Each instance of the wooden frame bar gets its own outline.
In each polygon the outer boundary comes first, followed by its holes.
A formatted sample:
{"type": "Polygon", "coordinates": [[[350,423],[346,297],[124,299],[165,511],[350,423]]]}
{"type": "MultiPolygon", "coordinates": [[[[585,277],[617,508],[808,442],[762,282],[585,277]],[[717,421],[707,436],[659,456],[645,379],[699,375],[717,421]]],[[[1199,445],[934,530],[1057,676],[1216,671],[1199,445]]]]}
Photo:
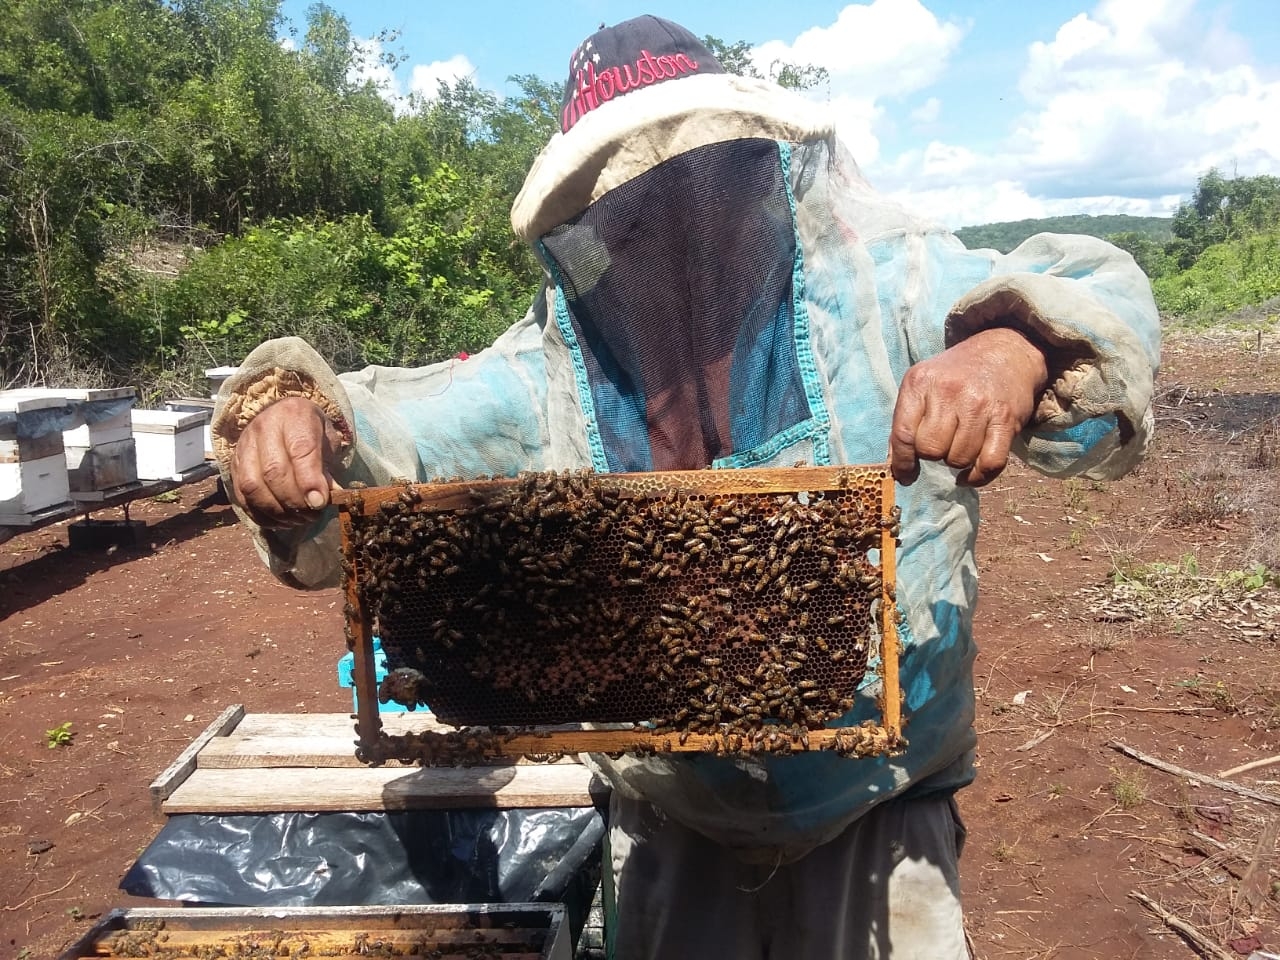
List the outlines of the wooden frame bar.
{"type": "Polygon", "coordinates": [[[499,955],[512,960],[571,960],[572,944],[564,905],[547,903],[447,904],[380,906],[246,908],[240,907],[143,908],[112,911],[58,957],[62,960],[160,955],[175,960],[214,956],[320,956],[356,959],[371,956],[430,956],[451,960],[499,955]]]}
{"type": "Polygon", "coordinates": [[[877,623],[880,637],[881,723],[783,732],[766,724],[748,735],[727,723],[717,732],[682,730],[674,727],[651,729],[642,724],[621,729],[468,727],[448,732],[424,731],[402,736],[385,734],[378,708],[378,687],[375,677],[372,624],[360,604],[359,574],[353,518],[369,515],[411,490],[418,510],[442,512],[468,509],[490,497],[507,493],[521,479],[483,480],[397,485],[336,491],[332,497],[340,512],[345,560],[348,634],[354,650],[360,760],[377,764],[392,759],[444,765],[462,765],[510,760],[518,757],[551,758],[585,752],[616,753],[703,752],[738,754],[765,752],[782,754],[831,749],[845,756],[873,756],[896,752],[903,747],[896,594],[896,549],[899,529],[894,480],[886,464],[848,466],[686,471],[590,475],[589,480],[616,492],[620,498],[650,498],[669,494],[715,496],[789,494],[873,488],[880,502],[879,565],[881,580],[877,623]]]}

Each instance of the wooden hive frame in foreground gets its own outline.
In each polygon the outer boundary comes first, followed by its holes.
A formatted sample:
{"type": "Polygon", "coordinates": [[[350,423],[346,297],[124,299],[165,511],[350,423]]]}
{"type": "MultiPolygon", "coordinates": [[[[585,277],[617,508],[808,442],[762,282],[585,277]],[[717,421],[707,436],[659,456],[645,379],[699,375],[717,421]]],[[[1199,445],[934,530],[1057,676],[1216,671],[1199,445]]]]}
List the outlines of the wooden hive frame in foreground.
{"type": "Polygon", "coordinates": [[[729,754],[831,750],[847,756],[879,756],[902,748],[895,593],[898,520],[892,477],[884,465],[687,471],[629,474],[531,473],[512,479],[401,484],[335,493],[342,529],[348,641],[354,653],[360,759],[454,765],[517,757],[545,758],[584,752],[710,751],[729,754]],[[457,732],[385,735],[377,706],[392,699],[412,707],[424,704],[457,732]],[[869,666],[879,675],[878,718],[855,726],[830,726],[849,711],[869,666]],[[373,640],[379,636],[389,674],[377,683],[373,640]]]}

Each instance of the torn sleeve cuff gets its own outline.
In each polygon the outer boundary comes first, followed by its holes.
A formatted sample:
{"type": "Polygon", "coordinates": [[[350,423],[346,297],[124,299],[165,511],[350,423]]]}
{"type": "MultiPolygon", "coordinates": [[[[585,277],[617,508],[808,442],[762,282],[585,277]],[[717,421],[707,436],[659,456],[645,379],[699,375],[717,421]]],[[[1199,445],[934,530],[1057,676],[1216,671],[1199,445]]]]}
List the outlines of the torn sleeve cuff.
{"type": "Polygon", "coordinates": [[[1154,370],[1140,339],[1127,322],[1097,299],[1086,286],[1068,277],[1030,273],[1000,274],[979,284],[954,304],[946,319],[946,342],[949,347],[984,329],[1003,327],[1017,330],[1038,346],[1045,357],[1049,377],[1047,387],[1040,393],[1032,420],[1015,444],[1015,451],[1034,466],[1054,475],[1083,474],[1103,479],[1120,473],[1138,461],[1146,447],[1152,424],[1151,404],[1154,370]]]}

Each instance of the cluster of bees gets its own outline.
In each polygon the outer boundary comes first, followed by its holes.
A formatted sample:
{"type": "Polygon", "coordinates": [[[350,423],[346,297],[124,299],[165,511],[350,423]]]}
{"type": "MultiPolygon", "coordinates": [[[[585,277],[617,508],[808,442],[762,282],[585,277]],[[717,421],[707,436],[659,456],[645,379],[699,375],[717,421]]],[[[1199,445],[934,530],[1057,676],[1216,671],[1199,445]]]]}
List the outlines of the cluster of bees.
{"type": "Polygon", "coordinates": [[[426,703],[445,723],[518,726],[582,722],[637,722],[681,741],[694,733],[715,734],[726,752],[805,748],[806,733],[846,713],[879,639],[877,616],[883,583],[875,556],[886,524],[877,485],[851,483],[840,489],[783,493],[707,493],[630,489],[609,475],[534,472],[504,484],[483,484],[442,510],[414,486],[352,517],[346,562],[356,581],[361,611],[381,640],[389,671],[378,697],[412,707],[426,703]]]}

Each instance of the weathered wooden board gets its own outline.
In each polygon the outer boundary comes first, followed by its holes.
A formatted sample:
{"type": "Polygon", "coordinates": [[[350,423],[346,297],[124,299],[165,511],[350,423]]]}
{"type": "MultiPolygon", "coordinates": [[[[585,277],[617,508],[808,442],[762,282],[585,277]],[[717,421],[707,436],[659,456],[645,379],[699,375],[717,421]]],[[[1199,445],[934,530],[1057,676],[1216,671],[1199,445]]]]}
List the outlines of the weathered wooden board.
{"type": "MultiPolygon", "coordinates": [[[[246,713],[234,729],[234,734],[242,736],[320,737],[345,741],[344,750],[356,739],[355,720],[351,713],[246,713]]],[[[444,730],[453,729],[439,723],[430,711],[419,710],[410,712],[384,714],[383,726],[390,734],[421,730],[444,730]]]]}
{"type": "Polygon", "coordinates": [[[228,707],[199,735],[182,752],[150,785],[149,790],[151,796],[153,812],[161,812],[161,803],[195,770],[199,751],[214,738],[224,736],[236,727],[246,715],[243,705],[235,704],[228,707]]]}
{"type": "MultiPolygon", "coordinates": [[[[150,786],[154,804],[163,814],[192,813],[226,814],[301,811],[436,809],[462,807],[511,808],[591,805],[590,772],[576,762],[426,769],[395,764],[372,768],[356,760],[354,722],[350,714],[253,714],[234,704],[226,709],[150,786]]],[[[426,711],[386,716],[387,729],[396,733],[451,731],[426,711]]]]}
{"type": "Polygon", "coordinates": [[[483,808],[536,808],[592,805],[590,770],[578,764],[554,764],[451,768],[368,767],[359,769],[306,768],[196,769],[162,804],[165,814],[205,813],[216,814],[483,808]]]}

